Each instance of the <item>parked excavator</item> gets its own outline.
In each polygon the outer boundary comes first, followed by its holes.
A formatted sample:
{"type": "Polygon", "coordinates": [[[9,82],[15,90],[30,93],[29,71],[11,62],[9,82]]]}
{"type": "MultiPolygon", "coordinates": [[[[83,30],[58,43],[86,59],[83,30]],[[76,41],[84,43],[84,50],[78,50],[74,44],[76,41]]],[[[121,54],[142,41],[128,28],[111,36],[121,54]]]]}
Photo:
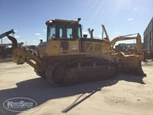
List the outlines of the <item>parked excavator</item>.
{"type": "Polygon", "coordinates": [[[88,29],[90,33],[91,37],[87,39],[87,35],[82,35],[82,25],[79,23],[82,18],[78,18],[78,20],[67,20],[61,19],[49,20],[46,22],[47,28],[47,40],[38,44],[34,55],[31,52],[21,48],[18,48],[17,44],[17,40],[12,36],[6,35],[11,40],[13,45],[12,50],[13,48],[13,53],[12,58],[14,63],[21,64],[27,63],[33,67],[36,74],[46,79],[54,85],[58,85],[59,86],[75,84],[93,81],[108,79],[112,78],[117,76],[119,72],[123,70],[124,67],[127,73],[132,71],[136,74],[145,75],[141,67],[141,61],[139,55],[131,56],[126,56],[120,52],[116,54],[112,54],[110,49],[111,47],[111,43],[105,28],[103,24],[102,27],[106,35],[105,39],[97,39],[93,38],[92,34],[93,30],[88,29]]]}
{"type": "Polygon", "coordinates": [[[124,40],[136,40],[136,45],[135,50],[136,50],[135,54],[139,54],[137,53],[141,52],[142,48],[140,47],[142,46],[141,37],[139,33],[135,33],[137,34],[130,34],[122,36],[119,36],[115,38],[111,41],[111,47],[113,48],[116,43],[116,42],[124,40]],[[133,36],[133,35],[137,35],[138,36],[133,36]]]}

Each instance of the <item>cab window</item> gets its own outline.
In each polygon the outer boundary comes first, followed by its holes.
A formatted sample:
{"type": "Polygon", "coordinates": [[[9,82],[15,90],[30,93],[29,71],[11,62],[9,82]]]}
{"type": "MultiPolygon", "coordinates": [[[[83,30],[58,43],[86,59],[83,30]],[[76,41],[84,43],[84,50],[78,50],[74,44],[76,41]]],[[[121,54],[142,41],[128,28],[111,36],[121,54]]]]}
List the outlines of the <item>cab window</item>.
{"type": "Polygon", "coordinates": [[[53,38],[56,38],[56,30],[55,25],[51,25],[48,27],[48,31],[47,29],[48,33],[47,40],[49,40],[53,38]]]}
{"type": "Polygon", "coordinates": [[[72,33],[72,28],[67,28],[67,29],[66,33],[67,31],[66,38],[72,39],[70,38],[73,38],[72,33]]]}

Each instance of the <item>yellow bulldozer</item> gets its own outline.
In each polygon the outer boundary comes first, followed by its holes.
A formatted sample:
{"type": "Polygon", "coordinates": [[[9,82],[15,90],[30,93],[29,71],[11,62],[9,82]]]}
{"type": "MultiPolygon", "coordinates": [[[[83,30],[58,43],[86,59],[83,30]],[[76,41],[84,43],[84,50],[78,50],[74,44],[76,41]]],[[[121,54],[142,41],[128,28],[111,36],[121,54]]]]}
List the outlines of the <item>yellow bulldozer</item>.
{"type": "Polygon", "coordinates": [[[125,55],[121,52],[116,53],[112,53],[111,48],[111,42],[105,28],[102,24],[102,28],[105,33],[106,37],[103,39],[97,39],[93,38],[93,30],[88,29],[91,36],[88,39],[87,35],[82,35],[82,25],[79,23],[82,18],[78,18],[78,20],[67,20],[61,19],[49,20],[46,22],[47,28],[47,41],[41,41],[36,48],[34,55],[31,52],[21,48],[18,48],[17,44],[17,40],[12,36],[2,33],[5,35],[12,41],[13,47],[12,45],[13,53],[12,58],[14,63],[21,64],[27,63],[33,67],[36,74],[46,79],[53,84],[58,86],[75,84],[87,82],[100,80],[109,79],[117,76],[119,72],[129,72],[141,75],[145,75],[141,67],[141,61],[139,55],[125,55]]]}

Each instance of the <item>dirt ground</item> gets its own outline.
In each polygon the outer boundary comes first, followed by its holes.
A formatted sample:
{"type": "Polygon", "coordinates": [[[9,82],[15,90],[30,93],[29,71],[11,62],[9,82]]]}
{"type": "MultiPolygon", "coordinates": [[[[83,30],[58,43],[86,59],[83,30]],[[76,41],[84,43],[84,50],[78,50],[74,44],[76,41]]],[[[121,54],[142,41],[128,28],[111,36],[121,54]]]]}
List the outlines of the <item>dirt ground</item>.
{"type": "Polygon", "coordinates": [[[136,76],[125,74],[120,74],[116,79],[102,81],[83,84],[64,87],[55,87],[49,83],[44,79],[41,78],[34,73],[33,68],[26,64],[22,65],[17,65],[12,62],[5,62],[0,64],[0,115],[17,115],[15,114],[24,115],[82,115],[153,115],[153,66],[152,61],[142,65],[144,71],[147,75],[147,77],[136,76]],[[11,112],[7,110],[3,107],[3,102],[8,99],[15,97],[25,97],[30,98],[36,101],[38,105],[37,107],[20,113],[15,112],[11,112]]]}

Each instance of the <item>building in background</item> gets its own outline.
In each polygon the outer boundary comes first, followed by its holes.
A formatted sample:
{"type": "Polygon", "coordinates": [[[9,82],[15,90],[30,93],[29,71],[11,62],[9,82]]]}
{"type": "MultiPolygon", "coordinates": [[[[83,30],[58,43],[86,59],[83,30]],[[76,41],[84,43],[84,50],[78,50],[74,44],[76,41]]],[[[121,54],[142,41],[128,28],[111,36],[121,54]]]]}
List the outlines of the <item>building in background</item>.
{"type": "Polygon", "coordinates": [[[144,32],[144,49],[146,50],[150,50],[150,49],[153,45],[153,16],[152,18],[144,32]]]}

